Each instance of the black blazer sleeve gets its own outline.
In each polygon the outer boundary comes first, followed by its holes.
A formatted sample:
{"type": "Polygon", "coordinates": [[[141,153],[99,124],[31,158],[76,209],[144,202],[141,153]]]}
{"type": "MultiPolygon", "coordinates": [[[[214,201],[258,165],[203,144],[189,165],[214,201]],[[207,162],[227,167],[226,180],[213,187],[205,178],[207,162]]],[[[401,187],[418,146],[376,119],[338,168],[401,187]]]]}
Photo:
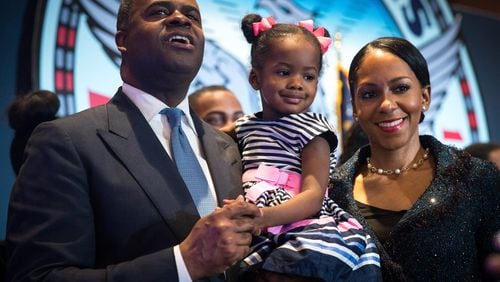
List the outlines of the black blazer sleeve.
{"type": "MultiPolygon", "coordinates": [[[[35,132],[29,145],[25,164],[12,192],[8,220],[8,249],[9,253],[8,280],[18,281],[147,281],[159,277],[172,278],[177,277],[172,248],[167,248],[131,259],[114,264],[99,266],[100,262],[95,259],[99,251],[104,252],[112,249],[100,245],[96,238],[96,226],[101,225],[95,221],[105,221],[124,220],[124,218],[99,219],[95,213],[93,205],[106,205],[104,200],[100,203],[92,202],[89,187],[87,170],[70,137],[63,131],[52,124],[45,124],[35,132]]],[[[111,244],[120,242],[108,242],[111,244]]]]}

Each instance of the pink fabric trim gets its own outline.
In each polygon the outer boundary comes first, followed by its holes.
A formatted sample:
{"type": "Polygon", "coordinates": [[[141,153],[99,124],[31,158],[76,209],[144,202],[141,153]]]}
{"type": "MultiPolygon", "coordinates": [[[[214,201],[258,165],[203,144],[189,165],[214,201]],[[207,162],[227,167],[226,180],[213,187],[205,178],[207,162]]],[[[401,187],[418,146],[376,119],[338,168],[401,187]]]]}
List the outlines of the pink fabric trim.
{"type": "Polygon", "coordinates": [[[284,187],[289,194],[293,197],[299,193],[300,193],[301,183],[301,175],[298,173],[282,170],[271,166],[261,165],[256,169],[247,170],[243,175],[242,180],[243,182],[254,181],[258,181],[260,182],[247,190],[246,195],[247,199],[254,202],[263,192],[273,190],[279,187],[284,187]]]}
{"type": "MultiPolygon", "coordinates": [[[[332,39],[323,35],[325,35],[325,31],[324,27],[320,27],[314,30],[314,23],[312,19],[308,20],[298,21],[297,25],[305,28],[314,34],[317,38],[320,44],[322,53],[323,54],[328,51],[329,47],[332,43],[332,39]]],[[[266,18],[262,18],[260,22],[255,22],[252,24],[253,32],[254,36],[258,36],[261,32],[272,28],[276,23],[275,19],[271,16],[266,18]]]]}
{"type": "Polygon", "coordinates": [[[267,228],[266,231],[273,234],[277,234],[284,233],[292,229],[309,225],[313,223],[324,224],[331,222],[333,222],[333,218],[331,217],[322,217],[324,218],[310,219],[306,219],[302,220],[289,224],[270,227],[267,228]]]}
{"type": "Polygon", "coordinates": [[[259,22],[256,22],[252,24],[253,32],[254,36],[258,36],[260,33],[261,32],[272,28],[272,26],[276,24],[276,23],[275,19],[271,16],[270,17],[264,18],[259,22]]]}
{"type": "Polygon", "coordinates": [[[320,44],[322,53],[323,54],[328,51],[329,47],[332,43],[332,39],[323,35],[325,35],[325,31],[324,27],[320,27],[315,30],[314,29],[314,25],[313,20],[304,20],[298,22],[297,25],[305,28],[314,34],[317,38],[320,44]]]}

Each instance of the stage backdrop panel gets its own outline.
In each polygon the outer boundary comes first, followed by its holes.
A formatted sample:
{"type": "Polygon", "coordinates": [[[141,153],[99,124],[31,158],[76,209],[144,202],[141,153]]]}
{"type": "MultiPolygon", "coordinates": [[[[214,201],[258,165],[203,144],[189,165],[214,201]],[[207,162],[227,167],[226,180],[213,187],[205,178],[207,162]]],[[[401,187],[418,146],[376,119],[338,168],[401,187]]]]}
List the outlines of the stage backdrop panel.
{"type": "MultiPolygon", "coordinates": [[[[471,143],[490,140],[480,92],[466,45],[459,35],[461,17],[452,13],[447,2],[442,0],[409,0],[405,1],[375,0],[341,1],[311,0],[255,0],[251,1],[229,0],[199,0],[206,39],[204,63],[189,92],[204,86],[215,84],[223,84],[236,93],[247,113],[258,111],[260,107],[258,95],[247,82],[249,67],[249,47],[240,31],[240,20],[246,13],[254,12],[266,16],[274,16],[278,22],[292,23],[306,19],[314,19],[316,25],[325,26],[335,38],[335,45],[326,55],[318,95],[311,109],[328,116],[337,127],[340,134],[352,123],[352,112],[345,83],[346,70],[354,54],[366,43],[381,36],[397,36],[406,38],[417,46],[428,60],[431,74],[432,94],[432,104],[421,127],[422,133],[431,134],[446,143],[462,147],[471,143]]],[[[39,67],[36,71],[39,79],[39,88],[56,91],[62,102],[61,115],[66,115],[106,102],[121,84],[119,73],[120,54],[115,46],[116,15],[119,4],[119,0],[48,0],[43,8],[43,27],[40,31],[39,67]]]]}

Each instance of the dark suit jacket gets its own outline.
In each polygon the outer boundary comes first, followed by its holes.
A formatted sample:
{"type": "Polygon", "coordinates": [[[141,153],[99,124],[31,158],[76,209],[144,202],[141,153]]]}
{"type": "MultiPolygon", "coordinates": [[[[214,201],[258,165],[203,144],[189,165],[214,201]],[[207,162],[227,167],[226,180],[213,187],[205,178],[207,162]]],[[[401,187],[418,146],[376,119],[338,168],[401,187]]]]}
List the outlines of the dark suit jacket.
{"type": "MultiPolygon", "coordinates": [[[[175,166],[137,107],[119,90],[108,104],[87,110],[68,117],[40,125],[33,134],[26,150],[26,159],[12,191],[8,215],[7,238],[9,262],[7,280],[92,281],[177,281],[177,274],[172,247],[184,240],[199,217],[189,192],[175,166]]],[[[232,199],[241,193],[241,163],[238,149],[230,137],[216,130],[193,115],[195,126],[204,149],[219,201],[220,207],[222,199],[232,199]]]]}

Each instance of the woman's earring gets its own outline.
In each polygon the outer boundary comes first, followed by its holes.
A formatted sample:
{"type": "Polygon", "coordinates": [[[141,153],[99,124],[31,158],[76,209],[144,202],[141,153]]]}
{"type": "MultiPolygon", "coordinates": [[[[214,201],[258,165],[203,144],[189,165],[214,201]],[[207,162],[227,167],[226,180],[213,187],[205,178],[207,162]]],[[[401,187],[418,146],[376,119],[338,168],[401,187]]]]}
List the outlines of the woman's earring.
{"type": "Polygon", "coordinates": [[[424,113],[427,109],[428,108],[424,105],[423,107],[422,105],[422,111],[424,111],[424,113]]]}

